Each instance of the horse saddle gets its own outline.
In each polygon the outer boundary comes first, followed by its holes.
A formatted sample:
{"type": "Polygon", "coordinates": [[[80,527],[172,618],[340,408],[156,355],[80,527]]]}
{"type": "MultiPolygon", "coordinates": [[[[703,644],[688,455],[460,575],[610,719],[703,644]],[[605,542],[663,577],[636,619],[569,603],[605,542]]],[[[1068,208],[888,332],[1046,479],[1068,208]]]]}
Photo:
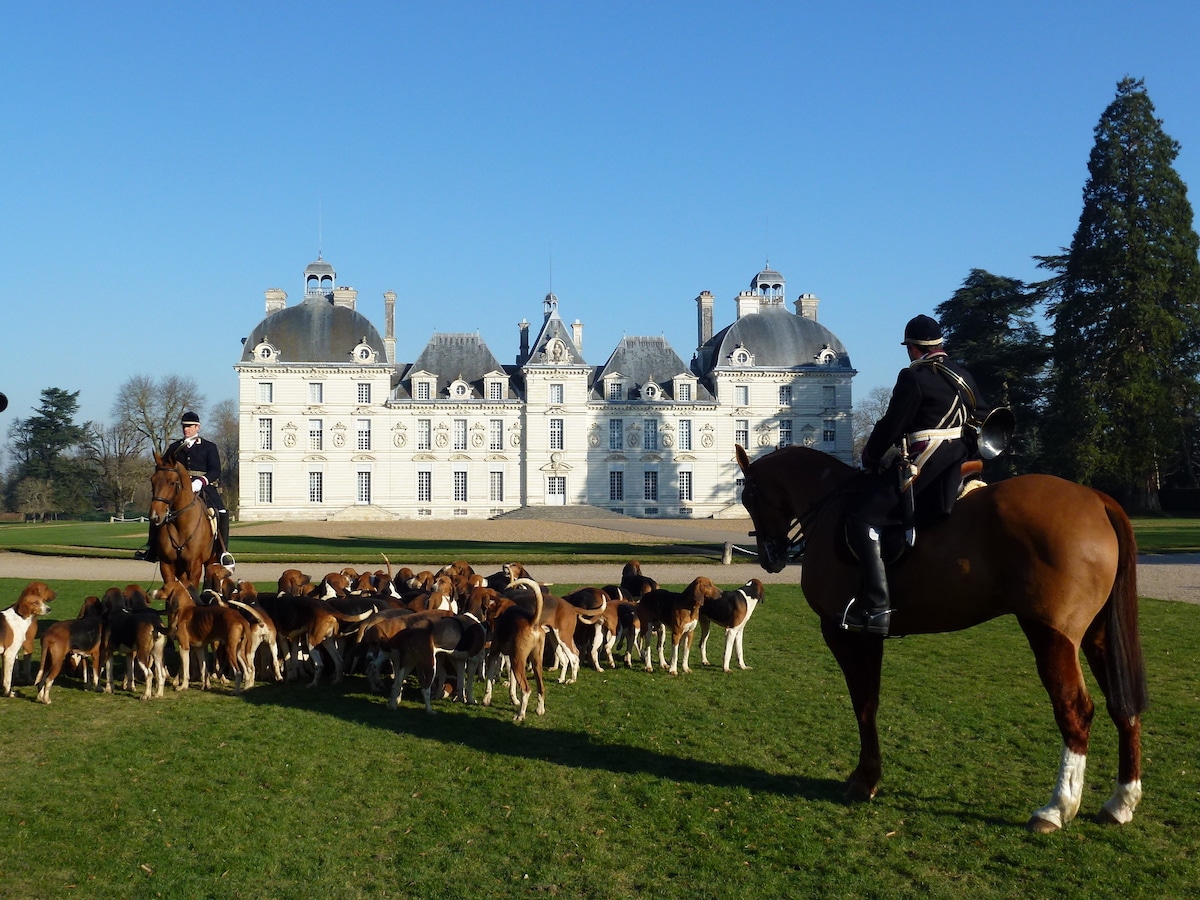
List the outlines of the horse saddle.
{"type": "MultiPolygon", "coordinates": [[[[923,515],[919,508],[914,511],[911,506],[906,506],[906,517],[911,520],[886,524],[879,529],[881,557],[885,566],[892,566],[899,562],[915,544],[917,535],[921,529],[946,518],[938,511],[937,515],[927,513],[923,515]]],[[[983,468],[983,461],[979,459],[968,459],[961,464],[961,481],[958,495],[959,499],[974,490],[987,485],[980,476],[983,468]]],[[[844,516],[841,529],[842,539],[839,549],[844,553],[847,561],[854,565],[858,564],[846,531],[847,523],[844,516]]]]}

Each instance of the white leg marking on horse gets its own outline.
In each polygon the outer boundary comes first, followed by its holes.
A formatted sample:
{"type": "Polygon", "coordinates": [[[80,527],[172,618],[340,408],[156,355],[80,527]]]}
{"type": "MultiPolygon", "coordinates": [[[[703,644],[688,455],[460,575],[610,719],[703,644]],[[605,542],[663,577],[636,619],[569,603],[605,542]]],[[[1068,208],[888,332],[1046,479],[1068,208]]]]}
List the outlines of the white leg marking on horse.
{"type": "Polygon", "coordinates": [[[1049,804],[1034,813],[1034,817],[1060,828],[1064,826],[1074,818],[1081,803],[1086,763],[1086,755],[1077,754],[1064,747],[1062,753],[1057,783],[1049,804]]]}
{"type": "Polygon", "coordinates": [[[1142,789],[1140,779],[1127,784],[1118,783],[1112,795],[1103,807],[1104,811],[1109,814],[1117,824],[1126,824],[1132,820],[1134,812],[1142,797],[1142,789]]]}

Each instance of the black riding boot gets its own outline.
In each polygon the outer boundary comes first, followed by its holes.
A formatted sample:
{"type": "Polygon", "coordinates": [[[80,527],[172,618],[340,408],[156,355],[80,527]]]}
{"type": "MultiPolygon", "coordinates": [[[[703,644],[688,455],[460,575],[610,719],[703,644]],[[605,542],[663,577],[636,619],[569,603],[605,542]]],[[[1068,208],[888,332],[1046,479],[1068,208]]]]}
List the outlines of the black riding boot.
{"type": "Polygon", "coordinates": [[[229,515],[226,509],[221,509],[217,511],[217,521],[220,538],[224,550],[220,558],[220,564],[228,569],[232,569],[236,564],[233,556],[229,551],[229,515]]]}
{"type": "Polygon", "coordinates": [[[134,552],[134,559],[144,561],[153,562],[158,562],[157,549],[157,527],[151,523],[149,530],[147,544],[134,552]]]}
{"type": "Polygon", "coordinates": [[[857,596],[851,599],[842,616],[841,626],[844,630],[887,636],[890,624],[889,594],[885,566],[882,559],[878,530],[867,523],[851,518],[847,526],[847,534],[851,548],[858,558],[860,567],[860,588],[857,596]]]}

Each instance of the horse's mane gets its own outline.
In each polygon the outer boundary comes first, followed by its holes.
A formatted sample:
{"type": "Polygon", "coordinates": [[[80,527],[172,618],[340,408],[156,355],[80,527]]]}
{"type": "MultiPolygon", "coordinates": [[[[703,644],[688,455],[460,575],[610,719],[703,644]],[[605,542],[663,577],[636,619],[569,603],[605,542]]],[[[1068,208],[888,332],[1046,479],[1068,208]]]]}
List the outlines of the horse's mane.
{"type": "Polygon", "coordinates": [[[758,461],[776,460],[782,464],[804,468],[819,467],[832,470],[835,475],[847,477],[854,472],[854,467],[844,462],[831,454],[802,445],[789,445],[775,450],[763,457],[758,461]]]}

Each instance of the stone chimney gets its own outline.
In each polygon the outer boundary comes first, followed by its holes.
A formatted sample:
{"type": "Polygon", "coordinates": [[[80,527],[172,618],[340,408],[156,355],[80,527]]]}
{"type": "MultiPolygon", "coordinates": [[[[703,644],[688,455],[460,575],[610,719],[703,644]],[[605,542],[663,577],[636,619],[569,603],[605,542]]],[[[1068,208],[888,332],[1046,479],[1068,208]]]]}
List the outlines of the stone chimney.
{"type": "Polygon", "coordinates": [[[572,334],[574,343],[577,351],[582,355],[583,347],[583,325],[577,318],[572,325],[572,334]]]}
{"type": "Polygon", "coordinates": [[[752,291],[741,291],[736,299],[737,320],[747,315],[756,314],[760,311],[760,304],[762,296],[752,291]]]}
{"type": "Polygon", "coordinates": [[[357,291],[351,287],[340,286],[333,289],[333,305],[336,307],[346,307],[352,310],[356,308],[357,291]]]}
{"type": "Polygon", "coordinates": [[[818,318],[818,312],[819,298],[814,294],[806,293],[800,295],[795,302],[795,309],[797,315],[816,321],[818,318]]]}
{"type": "Polygon", "coordinates": [[[265,290],[265,309],[268,316],[286,307],[287,293],[281,289],[274,288],[265,290]]]}
{"type": "Polygon", "coordinates": [[[696,298],[698,322],[698,347],[704,346],[711,338],[713,334],[713,316],[714,298],[711,292],[704,290],[696,298]]]}
{"type": "Polygon", "coordinates": [[[395,309],[396,293],[388,290],[384,293],[385,309],[385,327],[384,344],[387,362],[394,365],[396,340],[395,335],[395,309]]]}
{"type": "Polygon", "coordinates": [[[523,319],[518,325],[520,336],[519,352],[516,361],[516,365],[523,365],[529,360],[529,332],[530,324],[527,320],[523,319]]]}

